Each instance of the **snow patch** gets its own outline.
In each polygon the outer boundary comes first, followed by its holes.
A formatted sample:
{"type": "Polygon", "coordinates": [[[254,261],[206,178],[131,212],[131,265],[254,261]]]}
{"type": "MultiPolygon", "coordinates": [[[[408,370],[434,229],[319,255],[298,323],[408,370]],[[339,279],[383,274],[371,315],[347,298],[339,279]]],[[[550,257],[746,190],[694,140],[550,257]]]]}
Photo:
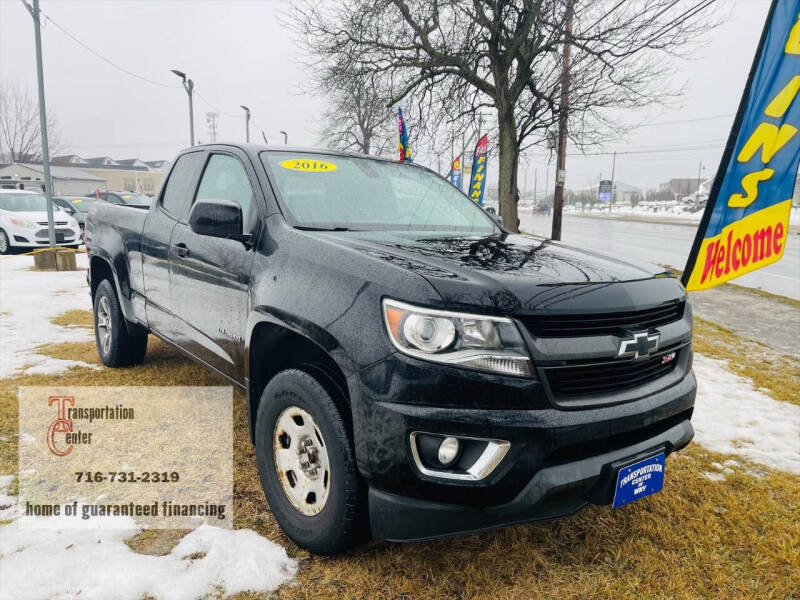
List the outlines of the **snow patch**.
{"type": "Polygon", "coordinates": [[[85,254],[76,254],[76,262],[81,270],[68,272],[31,271],[33,260],[31,256],[13,256],[0,258],[0,339],[13,342],[0,345],[0,379],[23,373],[31,374],[38,373],[52,374],[64,371],[73,366],[97,367],[84,362],[60,360],[37,354],[34,350],[41,345],[71,342],[85,342],[94,340],[93,332],[84,328],[59,326],[50,322],[50,318],[71,310],[91,310],[91,301],[85,277],[88,261],[85,254]]]}
{"type": "MultiPolygon", "coordinates": [[[[696,432],[695,441],[714,451],[738,455],[746,459],[770,467],[800,474],[800,407],[790,403],[777,401],[755,389],[751,380],[737,375],[727,370],[725,362],[695,353],[694,368],[698,383],[698,390],[692,422],[696,432]]],[[[723,472],[733,464],[727,461],[719,467],[723,472]]]]}
{"type": "Polygon", "coordinates": [[[19,516],[20,512],[19,510],[17,497],[6,494],[7,489],[14,480],[14,475],[2,475],[0,478],[0,521],[11,520],[19,516]]]}
{"type": "Polygon", "coordinates": [[[293,578],[297,571],[297,561],[288,557],[285,549],[250,530],[227,530],[205,525],[187,534],[167,556],[152,556],[135,553],[123,542],[140,531],[130,517],[117,517],[79,529],[72,528],[56,529],[52,520],[72,519],[72,517],[53,517],[47,525],[48,529],[25,528],[27,516],[0,528],[0,598],[19,600],[49,598],[55,599],[80,597],[89,600],[130,600],[147,596],[167,600],[189,600],[218,594],[229,595],[245,591],[270,592],[293,578]]]}

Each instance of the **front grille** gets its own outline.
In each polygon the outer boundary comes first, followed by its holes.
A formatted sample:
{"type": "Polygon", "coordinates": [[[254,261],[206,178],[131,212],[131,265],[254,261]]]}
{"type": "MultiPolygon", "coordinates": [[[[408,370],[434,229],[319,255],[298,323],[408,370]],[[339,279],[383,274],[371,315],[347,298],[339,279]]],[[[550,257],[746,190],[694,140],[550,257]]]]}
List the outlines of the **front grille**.
{"type": "MultiPolygon", "coordinates": [[[[67,228],[55,228],[55,235],[67,238],[71,238],[75,237],[75,233],[71,229],[67,228]]],[[[35,235],[37,237],[49,237],[49,233],[48,229],[42,229],[37,231],[35,235]]]]}
{"type": "Polygon", "coordinates": [[[556,399],[561,398],[616,392],[643,385],[664,376],[674,370],[678,361],[678,355],[667,363],[663,362],[664,357],[669,353],[642,360],[613,360],[601,363],[581,364],[572,366],[543,368],[544,374],[552,394],[556,399]]]}
{"type": "Polygon", "coordinates": [[[535,337],[565,337],[612,335],[616,334],[621,330],[645,330],[657,327],[680,320],[683,316],[685,306],[685,302],[680,302],[640,311],[589,314],[522,316],[517,317],[535,337]]]}
{"type": "MultiPolygon", "coordinates": [[[[67,221],[58,221],[54,222],[54,225],[59,226],[67,225],[67,221]]],[[[43,221],[41,222],[37,222],[37,224],[44,226],[45,226],[49,225],[47,221],[43,221]]]]}

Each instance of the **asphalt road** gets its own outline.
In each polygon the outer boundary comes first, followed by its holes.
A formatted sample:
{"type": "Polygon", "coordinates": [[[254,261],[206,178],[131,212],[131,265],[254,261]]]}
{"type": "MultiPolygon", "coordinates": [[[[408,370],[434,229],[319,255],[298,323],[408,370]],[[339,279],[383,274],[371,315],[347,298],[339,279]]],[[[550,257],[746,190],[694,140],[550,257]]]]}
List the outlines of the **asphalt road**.
{"type": "MultiPolygon", "coordinates": [[[[696,231],[693,226],[579,217],[565,214],[562,227],[562,240],[568,244],[631,259],[637,259],[684,269],[696,231]]],[[[800,300],[800,234],[793,232],[789,235],[783,258],[777,263],[736,279],[735,284],[761,289],[776,294],[800,300]]],[[[551,231],[551,216],[535,216],[526,211],[520,211],[520,230],[549,238],[551,231]]]]}

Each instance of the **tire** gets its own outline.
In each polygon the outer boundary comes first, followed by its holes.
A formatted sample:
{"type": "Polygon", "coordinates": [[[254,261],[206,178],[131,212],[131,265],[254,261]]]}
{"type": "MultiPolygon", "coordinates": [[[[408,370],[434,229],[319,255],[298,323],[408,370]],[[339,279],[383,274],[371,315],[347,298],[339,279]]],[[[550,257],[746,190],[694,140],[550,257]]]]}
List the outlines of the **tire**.
{"type": "Polygon", "coordinates": [[[297,545],[315,554],[327,555],[336,554],[366,540],[367,526],[366,495],[356,467],[352,437],[329,391],[316,379],[304,371],[293,369],[280,372],[271,379],[261,397],[255,425],[256,451],[260,480],[271,509],[282,529],[297,545]],[[317,465],[315,478],[310,478],[301,463],[303,459],[297,452],[309,438],[313,442],[305,456],[306,464],[317,465]],[[293,468],[290,472],[286,470],[287,459],[293,468]],[[312,449],[316,454],[317,462],[312,461],[312,449]],[[311,504],[307,498],[315,494],[311,504]],[[299,415],[302,427],[296,422],[299,415]]]}
{"type": "Polygon", "coordinates": [[[4,230],[0,229],[0,255],[4,255],[11,254],[12,250],[11,244],[8,236],[4,230]]]}
{"type": "Polygon", "coordinates": [[[120,367],[140,364],[143,360],[146,352],[147,342],[147,334],[137,334],[133,335],[129,333],[113,285],[108,279],[104,279],[98,286],[94,298],[94,314],[95,336],[98,353],[104,365],[110,367],[120,367]]]}

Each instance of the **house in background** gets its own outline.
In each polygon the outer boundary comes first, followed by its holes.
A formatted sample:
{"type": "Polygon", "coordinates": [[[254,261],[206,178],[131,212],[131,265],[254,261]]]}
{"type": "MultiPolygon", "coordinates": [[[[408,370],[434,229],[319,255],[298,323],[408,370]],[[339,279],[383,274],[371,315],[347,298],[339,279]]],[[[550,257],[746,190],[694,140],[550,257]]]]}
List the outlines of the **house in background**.
{"type": "MultiPolygon", "coordinates": [[[[51,165],[50,170],[53,186],[53,195],[84,195],[105,187],[106,183],[105,178],[93,174],[74,166],[51,165]]],[[[7,165],[0,166],[0,188],[11,189],[23,189],[33,191],[44,191],[44,173],[42,164],[20,163],[12,163],[7,165]]]]}
{"type": "Polygon", "coordinates": [[[673,198],[677,200],[687,196],[698,194],[698,190],[705,180],[701,178],[673,178],[668,181],[659,185],[659,191],[668,191],[673,194],[673,198]]]}
{"type": "Polygon", "coordinates": [[[146,194],[152,196],[156,194],[163,181],[166,169],[165,165],[169,165],[169,161],[151,161],[155,164],[161,165],[161,167],[154,167],[138,158],[122,159],[114,159],[108,156],[86,158],[75,155],[53,157],[51,163],[55,165],[70,165],[77,166],[89,173],[105,180],[105,189],[134,192],[141,191],[146,194]]]}

